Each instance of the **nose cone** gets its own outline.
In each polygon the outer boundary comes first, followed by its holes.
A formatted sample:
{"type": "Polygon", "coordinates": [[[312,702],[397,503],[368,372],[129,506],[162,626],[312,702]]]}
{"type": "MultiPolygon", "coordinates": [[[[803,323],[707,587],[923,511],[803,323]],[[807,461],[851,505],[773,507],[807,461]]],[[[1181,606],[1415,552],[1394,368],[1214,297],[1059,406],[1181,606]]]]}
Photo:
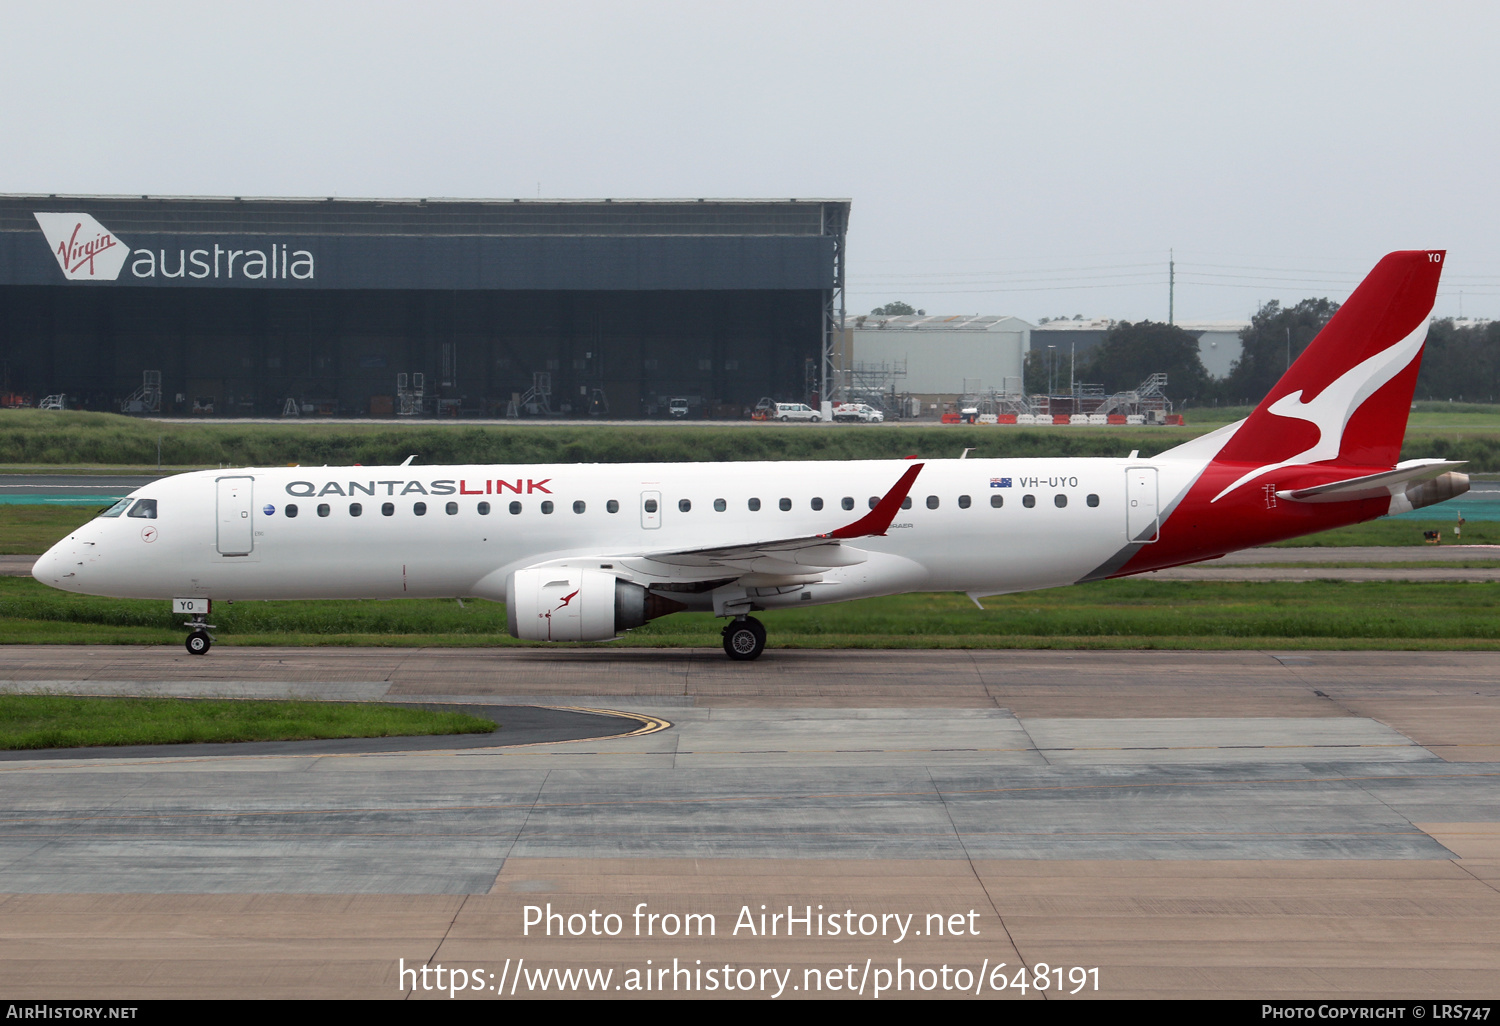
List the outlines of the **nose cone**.
{"type": "Polygon", "coordinates": [[[45,585],[65,590],[77,590],[68,586],[76,577],[76,573],[69,572],[78,570],[78,560],[69,558],[73,545],[71,539],[65,539],[55,545],[37,559],[32,569],[32,577],[45,585]]]}

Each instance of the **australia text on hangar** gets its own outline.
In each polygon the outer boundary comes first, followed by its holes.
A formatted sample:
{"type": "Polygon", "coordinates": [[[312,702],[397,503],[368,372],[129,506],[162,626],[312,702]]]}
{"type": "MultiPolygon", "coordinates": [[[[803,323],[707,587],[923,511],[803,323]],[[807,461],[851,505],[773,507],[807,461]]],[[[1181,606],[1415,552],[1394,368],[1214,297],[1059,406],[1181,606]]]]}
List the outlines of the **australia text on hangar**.
{"type": "Polygon", "coordinates": [[[273,241],[258,248],[233,249],[215,241],[210,249],[180,247],[174,255],[169,249],[133,248],[89,214],[78,212],[33,212],[39,226],[67,281],[116,281],[128,263],[132,278],[190,279],[310,280],[315,277],[315,258],[309,250],[291,250],[288,244],[273,241]]]}

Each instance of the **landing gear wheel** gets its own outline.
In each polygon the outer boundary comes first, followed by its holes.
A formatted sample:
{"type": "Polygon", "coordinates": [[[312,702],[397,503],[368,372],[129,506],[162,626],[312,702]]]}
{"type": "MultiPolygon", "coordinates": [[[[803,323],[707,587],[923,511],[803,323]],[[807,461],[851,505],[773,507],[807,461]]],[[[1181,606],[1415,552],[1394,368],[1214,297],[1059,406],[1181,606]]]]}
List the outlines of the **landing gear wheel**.
{"type": "Polygon", "coordinates": [[[202,630],[194,630],[186,639],[185,646],[188,653],[195,655],[206,655],[211,648],[212,640],[209,634],[202,630]]]}
{"type": "Polygon", "coordinates": [[[733,661],[749,661],[758,658],[764,650],[766,642],[766,630],[759,621],[751,617],[746,617],[733,620],[723,629],[723,645],[726,655],[733,661]]]}

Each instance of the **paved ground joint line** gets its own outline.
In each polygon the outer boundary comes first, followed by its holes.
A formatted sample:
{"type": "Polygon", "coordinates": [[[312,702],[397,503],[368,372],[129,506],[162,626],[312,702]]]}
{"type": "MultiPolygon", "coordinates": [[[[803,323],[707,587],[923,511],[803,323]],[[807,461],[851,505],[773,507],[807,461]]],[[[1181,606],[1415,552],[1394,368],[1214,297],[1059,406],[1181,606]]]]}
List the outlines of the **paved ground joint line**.
{"type": "Polygon", "coordinates": [[[1493,882],[1477,876],[1462,864],[1462,859],[1455,858],[1449,861],[1454,865],[1462,872],[1482,885],[1500,894],[1500,887],[1493,882]]]}
{"type": "Polygon", "coordinates": [[[497,869],[496,880],[491,883],[492,890],[500,872],[503,872],[504,864],[511,856],[527,826],[531,815],[539,803],[547,782],[552,771],[548,769],[544,773],[533,798],[522,820],[513,837],[510,845],[502,859],[502,865],[497,869]]]}
{"type": "Polygon", "coordinates": [[[954,836],[963,851],[965,860],[972,875],[984,894],[1012,949],[1022,961],[1024,967],[1025,960],[1021,955],[1017,944],[982,878],[978,873],[966,844],[952,817],[952,814],[941,788],[932,776],[931,767],[927,766],[926,771],[934,791],[954,832],[954,836]]]}
{"type": "MultiPolygon", "coordinates": [[[[461,898],[460,902],[443,934],[438,940],[431,954],[424,965],[437,962],[437,956],[448,937],[458,917],[461,913],[467,902],[469,895],[465,894],[461,898]]],[[[409,1000],[416,990],[415,979],[413,988],[403,994],[402,1001],[409,1000]]]]}

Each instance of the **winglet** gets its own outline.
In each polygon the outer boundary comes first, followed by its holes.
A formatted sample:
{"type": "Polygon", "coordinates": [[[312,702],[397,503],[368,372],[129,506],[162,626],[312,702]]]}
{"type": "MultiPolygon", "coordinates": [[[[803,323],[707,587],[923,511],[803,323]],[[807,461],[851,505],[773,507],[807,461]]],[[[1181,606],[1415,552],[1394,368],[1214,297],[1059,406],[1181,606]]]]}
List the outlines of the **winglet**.
{"type": "Polygon", "coordinates": [[[859,520],[820,537],[842,539],[876,536],[884,536],[902,505],[918,474],[925,464],[917,463],[908,468],[893,487],[868,514],[859,520]]]}

